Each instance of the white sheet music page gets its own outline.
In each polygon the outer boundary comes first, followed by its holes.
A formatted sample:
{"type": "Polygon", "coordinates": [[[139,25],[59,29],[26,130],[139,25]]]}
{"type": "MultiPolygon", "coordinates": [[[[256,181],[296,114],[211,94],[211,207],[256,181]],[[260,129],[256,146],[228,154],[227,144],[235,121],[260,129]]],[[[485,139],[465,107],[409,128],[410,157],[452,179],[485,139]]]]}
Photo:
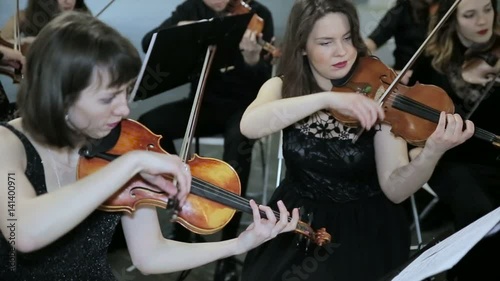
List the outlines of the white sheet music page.
{"type": "Polygon", "coordinates": [[[470,249],[480,241],[487,234],[494,229],[500,221],[500,207],[495,210],[487,214],[466,227],[450,236],[427,250],[419,256],[391,281],[418,281],[435,275],[450,269],[462,259],[470,249]]]}

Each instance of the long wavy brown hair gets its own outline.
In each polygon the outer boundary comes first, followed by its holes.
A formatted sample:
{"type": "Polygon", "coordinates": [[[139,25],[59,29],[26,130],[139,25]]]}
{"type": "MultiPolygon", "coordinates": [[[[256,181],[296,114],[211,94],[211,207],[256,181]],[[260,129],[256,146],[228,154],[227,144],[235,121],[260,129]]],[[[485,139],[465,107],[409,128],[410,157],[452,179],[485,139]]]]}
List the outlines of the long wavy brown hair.
{"type": "Polygon", "coordinates": [[[356,9],[349,0],[297,0],[294,4],[290,13],[283,41],[282,56],[277,66],[277,73],[283,76],[284,81],[282,91],[282,97],[288,97],[301,96],[320,91],[321,89],[314,78],[308,61],[307,57],[303,56],[303,51],[305,50],[308,37],[317,21],[330,13],[341,13],[347,16],[350,25],[352,41],[360,56],[368,54],[368,50],[362,39],[360,32],[359,19],[356,9]]]}
{"type": "MultiPolygon", "coordinates": [[[[463,57],[463,54],[459,54],[456,51],[458,45],[459,47],[461,43],[459,40],[457,33],[457,11],[455,10],[448,19],[434,35],[430,40],[426,48],[426,54],[432,57],[432,65],[438,72],[443,73],[445,72],[445,67],[458,56],[463,57]]],[[[429,27],[430,32],[444,16],[456,0],[443,0],[440,1],[438,10],[435,16],[431,19],[429,27]]],[[[494,35],[498,36],[500,28],[497,18],[497,0],[490,0],[494,11],[494,35]]]]}
{"type": "MultiPolygon", "coordinates": [[[[58,0],[29,0],[27,7],[25,11],[25,17],[20,25],[20,30],[27,36],[37,36],[41,29],[49,22],[60,13],[58,4],[58,0]]],[[[90,14],[90,11],[84,1],[85,0],[76,0],[74,11],[84,12],[90,14]]]]}

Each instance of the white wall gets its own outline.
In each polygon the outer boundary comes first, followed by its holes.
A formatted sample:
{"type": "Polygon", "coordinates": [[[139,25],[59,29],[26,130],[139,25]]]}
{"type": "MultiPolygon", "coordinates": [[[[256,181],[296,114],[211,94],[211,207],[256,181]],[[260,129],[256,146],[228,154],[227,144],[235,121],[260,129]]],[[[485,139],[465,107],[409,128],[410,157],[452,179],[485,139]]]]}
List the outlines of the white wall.
{"type": "MultiPolygon", "coordinates": [[[[137,48],[142,56],[141,40],[144,34],[159,24],[170,15],[174,8],[183,0],[116,0],[99,18],[117,29],[125,36],[130,39],[137,48]]],[[[357,0],[358,7],[361,20],[361,27],[362,33],[366,35],[373,29],[385,12],[387,8],[391,6],[394,0],[357,0]]],[[[145,111],[160,104],[181,98],[187,93],[188,89],[187,85],[185,85],[143,101],[131,105],[132,112],[130,117],[135,118],[145,111]]],[[[272,11],[275,28],[275,32],[278,42],[283,34],[289,12],[294,0],[260,0],[272,11]]],[[[14,12],[15,8],[15,0],[0,0],[0,27],[4,24],[14,12]]],[[[11,100],[14,102],[17,88],[7,76],[0,76],[0,78],[11,100]]],[[[97,13],[108,3],[108,0],[85,0],[94,15],[97,13]]],[[[390,42],[387,47],[376,53],[390,65],[392,57],[390,52],[391,46],[390,42]]],[[[26,6],[27,0],[20,0],[20,6],[22,10],[26,6]]]]}

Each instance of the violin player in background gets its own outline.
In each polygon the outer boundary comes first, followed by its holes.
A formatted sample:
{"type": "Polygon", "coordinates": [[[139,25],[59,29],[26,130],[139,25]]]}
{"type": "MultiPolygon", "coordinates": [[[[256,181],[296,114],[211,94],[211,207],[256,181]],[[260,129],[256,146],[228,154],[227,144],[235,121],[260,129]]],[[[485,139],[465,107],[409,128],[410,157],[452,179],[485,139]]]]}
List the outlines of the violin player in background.
{"type": "MultiPolygon", "coordinates": [[[[498,74],[500,61],[495,65],[491,66],[478,57],[473,59],[480,63],[467,63],[465,55],[472,47],[496,41],[492,54],[498,57],[499,45],[499,27],[497,19],[497,0],[463,0],[447,21],[429,42],[424,54],[414,65],[414,72],[410,81],[411,85],[416,82],[435,85],[444,89],[454,102],[456,112],[460,113],[464,118],[469,116],[476,126],[496,134],[500,134],[500,126],[496,117],[500,104],[500,87],[496,83],[488,93],[485,89],[492,78],[488,73],[498,74]],[[474,106],[480,100],[482,95],[485,95],[475,111],[474,106]],[[473,67],[463,68],[466,64],[473,67]]],[[[460,229],[482,216],[500,206],[500,149],[481,140],[473,138],[444,154],[429,182],[430,187],[438,194],[440,201],[449,206],[452,212],[456,231],[460,229]]],[[[498,271],[498,258],[500,246],[499,235],[482,241],[466,256],[450,274],[452,279],[457,275],[465,280],[477,279],[477,272],[489,272],[500,279],[498,271]],[[489,257],[496,254],[496,258],[489,257]],[[491,254],[485,254],[492,250],[491,254]]],[[[450,0],[440,1],[440,7],[437,13],[436,21],[440,20],[455,1],[450,0]]],[[[435,21],[429,26],[433,28],[435,21]]]]}
{"type": "MultiPolygon", "coordinates": [[[[0,66],[5,66],[10,67],[16,69],[22,69],[25,62],[25,57],[19,51],[0,45],[0,66]]],[[[0,81],[0,122],[5,122],[14,119],[15,113],[15,104],[9,102],[7,95],[4,90],[3,86],[0,81]]]]}
{"type": "MultiPolygon", "coordinates": [[[[404,68],[407,63],[427,37],[429,20],[437,5],[438,0],[398,0],[392,8],[387,11],[375,29],[369,34],[365,40],[365,44],[372,53],[384,45],[389,39],[394,38],[395,42],[395,48],[393,54],[395,62],[392,68],[398,71],[404,68]]],[[[407,83],[412,70],[409,70],[400,82],[407,83]]]]}
{"type": "MultiPolygon", "coordinates": [[[[273,19],[270,11],[263,5],[256,1],[249,2],[251,10],[264,20],[263,34],[257,34],[248,28],[244,34],[239,45],[241,52],[232,55],[216,53],[215,60],[223,58],[229,67],[220,70],[212,68],[209,73],[200,109],[195,135],[200,137],[223,134],[224,140],[224,150],[222,160],[234,167],[240,179],[242,197],[246,194],[251,165],[253,142],[240,133],[239,125],[243,112],[256,96],[261,85],[271,77],[272,65],[262,48],[256,41],[260,35],[267,42],[271,41],[274,35],[273,19]]],[[[172,140],[184,137],[198,82],[196,78],[191,83],[191,88],[189,97],[183,100],[162,105],[140,116],[138,121],[151,129],[155,133],[162,135],[161,145],[167,152],[177,154],[172,140]]],[[[177,6],[169,18],[145,35],[142,42],[144,52],[147,51],[152,35],[159,30],[173,26],[210,18],[226,16],[231,12],[227,9],[230,5],[242,0],[188,0],[177,6]]],[[[225,280],[227,274],[231,281],[237,279],[234,260],[230,259],[218,262],[214,281],[225,280]]],[[[233,238],[237,235],[242,213],[238,212],[222,231],[222,240],[233,238]]],[[[189,240],[190,232],[178,224],[174,224],[172,239],[183,241],[189,240]]]]}
{"type": "Polygon", "coordinates": [[[118,221],[122,223],[130,255],[135,266],[145,275],[178,271],[199,266],[227,256],[240,254],[285,231],[294,231],[298,221],[298,210],[291,210],[291,221],[284,205],[279,202],[280,218],[276,218],[270,208],[250,202],[254,221],[238,238],[225,241],[199,244],[183,243],[164,239],[159,224],[156,208],[150,205],[140,206],[132,215],[96,210],[108,198],[117,192],[135,175],[140,175],[147,182],[176,197],[182,206],[190,190],[191,176],[189,167],[174,155],[141,150],[128,151],[96,172],[77,180],[79,148],[108,135],[130,111],[127,97],[141,67],[140,56],[132,44],[115,30],[91,16],[83,13],[67,12],[55,18],[42,29],[32,45],[27,58],[25,76],[18,95],[20,118],[0,124],[0,174],[5,178],[10,177],[10,183],[5,180],[0,182],[0,218],[6,222],[14,214],[16,220],[14,230],[4,223],[0,225],[0,280],[40,280],[63,281],[71,280],[104,281],[116,280],[107,261],[107,249],[118,221]],[[177,186],[163,178],[168,173],[177,179],[177,186]],[[265,213],[268,219],[261,218],[259,210],[265,213]]]}
{"type": "Polygon", "coordinates": [[[437,162],[446,151],[472,137],[475,125],[469,121],[463,122],[459,115],[441,113],[439,123],[417,158],[409,161],[406,141],[392,134],[390,125],[378,122],[386,117],[377,102],[359,93],[336,92],[332,86],[348,81],[351,71],[374,71],[370,69],[357,69],[355,61],[369,54],[360,33],[359,19],[354,5],[349,0],[296,0],[290,13],[282,45],[282,56],[278,63],[277,76],[270,79],[261,88],[257,97],[246,110],[241,121],[241,131],[249,138],[260,138],[283,129],[283,151],[286,167],[286,175],[269,202],[270,206],[281,199],[287,206],[302,207],[305,214],[312,214],[312,227],[325,227],[336,247],[316,248],[312,245],[308,252],[296,247],[295,237],[286,233],[250,251],[246,256],[242,276],[242,281],[315,280],[356,281],[377,280],[404,263],[410,255],[410,230],[405,211],[401,203],[419,189],[430,177],[437,162]],[[334,118],[332,111],[354,117],[366,131],[353,143],[358,129],[345,126],[334,118]],[[315,267],[311,271],[311,259],[315,267]]]}
{"type": "Polygon", "coordinates": [[[27,8],[19,12],[19,16],[18,23],[16,21],[16,17],[14,14],[2,28],[1,33],[2,38],[14,44],[15,34],[14,32],[16,24],[20,24],[19,25],[20,32],[23,37],[21,42],[24,43],[31,44],[41,29],[52,19],[61,12],[68,11],[79,11],[87,13],[91,13],[83,0],[28,0],[27,8]]]}

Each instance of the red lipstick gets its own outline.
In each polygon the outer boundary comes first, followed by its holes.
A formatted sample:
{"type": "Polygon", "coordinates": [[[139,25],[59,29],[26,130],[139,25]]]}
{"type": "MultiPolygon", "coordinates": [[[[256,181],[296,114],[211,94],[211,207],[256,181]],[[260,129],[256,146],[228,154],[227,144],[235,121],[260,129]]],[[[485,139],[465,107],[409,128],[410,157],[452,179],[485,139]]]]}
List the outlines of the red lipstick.
{"type": "Polygon", "coordinates": [[[341,61],[343,62],[339,62],[333,65],[334,67],[338,68],[342,68],[346,66],[347,65],[347,61],[341,61]]]}

